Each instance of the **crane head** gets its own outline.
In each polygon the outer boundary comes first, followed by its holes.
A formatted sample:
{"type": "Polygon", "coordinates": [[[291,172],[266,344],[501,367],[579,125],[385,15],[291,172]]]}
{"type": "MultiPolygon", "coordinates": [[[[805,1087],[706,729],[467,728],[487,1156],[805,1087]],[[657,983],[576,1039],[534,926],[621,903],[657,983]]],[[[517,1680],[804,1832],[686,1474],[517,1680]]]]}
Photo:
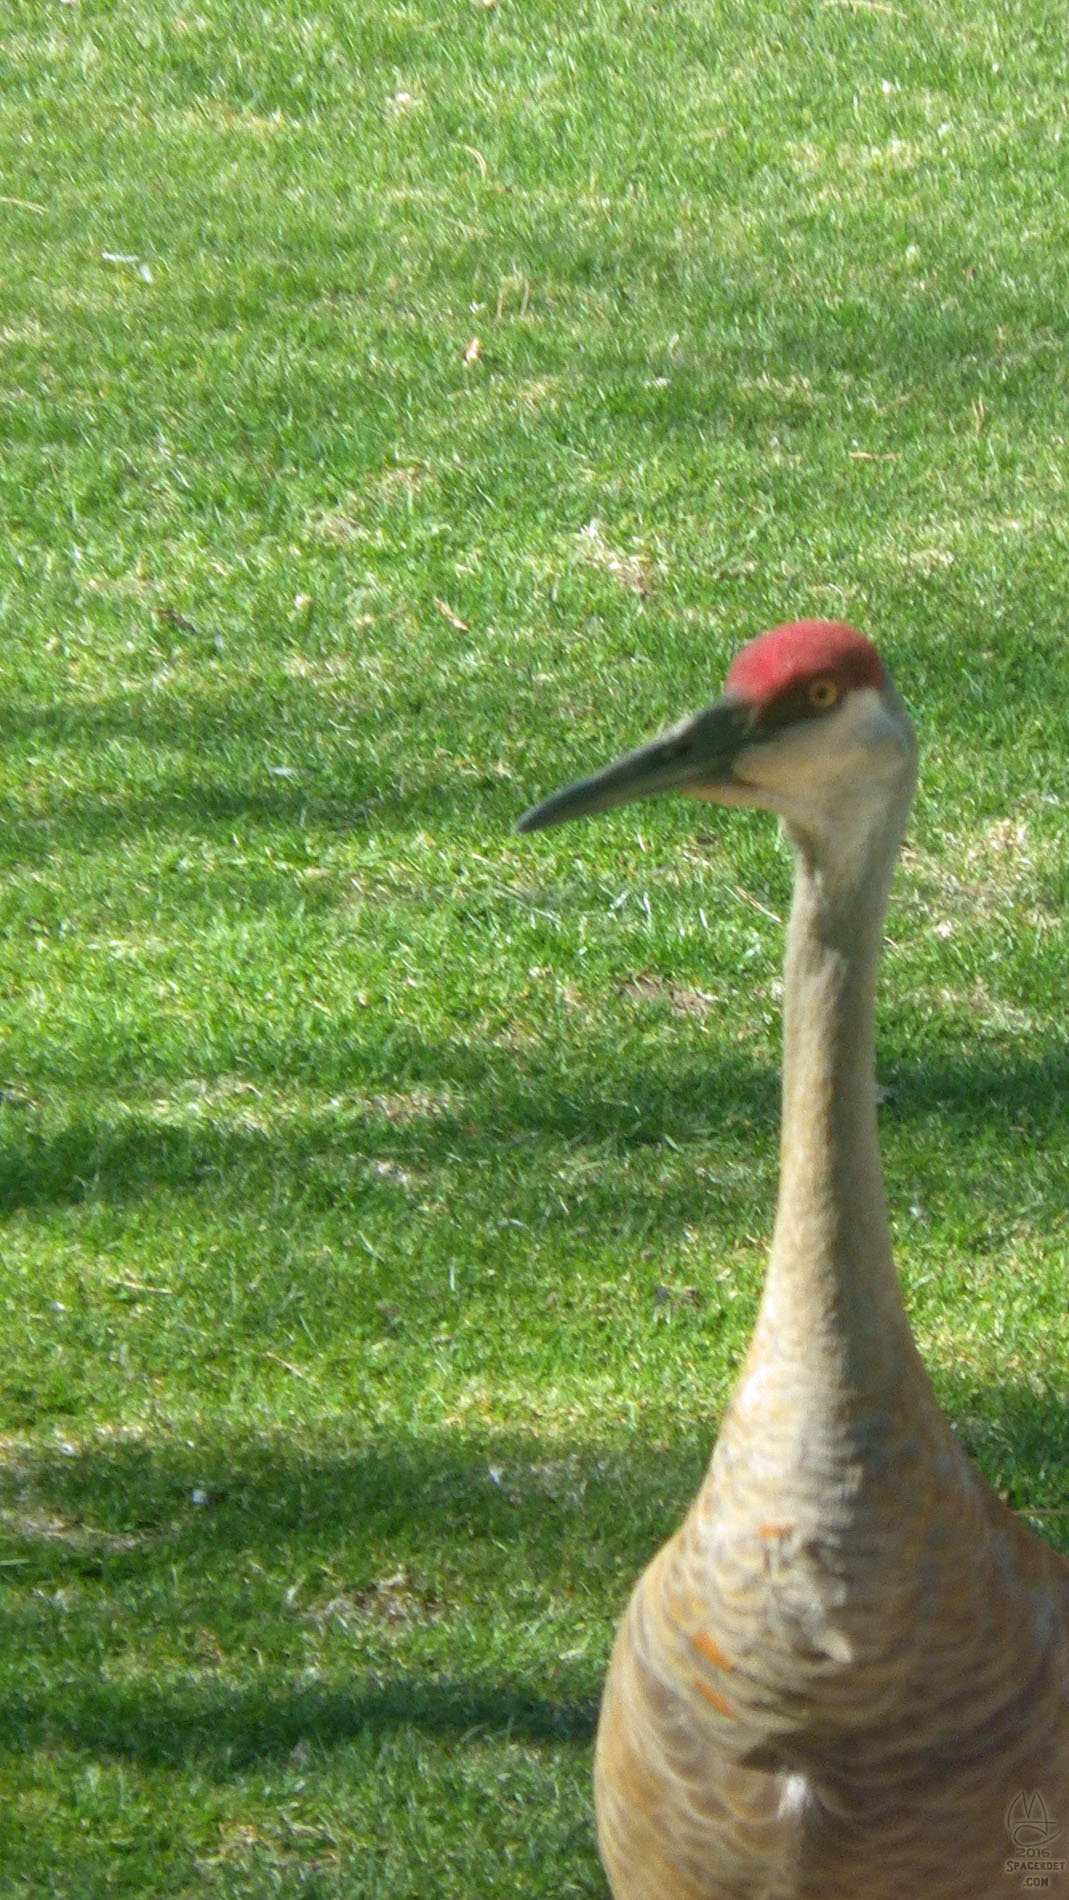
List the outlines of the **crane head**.
{"type": "Polygon", "coordinates": [[[805,620],[778,626],[742,647],[729,670],[723,695],[710,706],[596,773],[572,784],[524,814],[518,828],[528,832],[674,789],[715,804],[763,807],[780,815],[794,837],[803,840],[864,832],[886,807],[907,809],[915,778],[915,745],[912,726],[875,647],[861,634],[840,622],[805,620]]]}

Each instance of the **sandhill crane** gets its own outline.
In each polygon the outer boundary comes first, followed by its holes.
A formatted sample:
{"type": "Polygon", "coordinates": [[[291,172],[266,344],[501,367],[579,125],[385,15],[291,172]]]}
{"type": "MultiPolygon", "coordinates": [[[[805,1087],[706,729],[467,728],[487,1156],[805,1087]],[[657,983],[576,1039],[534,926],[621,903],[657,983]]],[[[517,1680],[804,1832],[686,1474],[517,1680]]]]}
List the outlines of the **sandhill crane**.
{"type": "Polygon", "coordinates": [[[757,1324],[704,1482],[683,1524],[643,1572],[616,1638],[598,1725],[595,1782],[600,1850],[615,1900],[1003,1900],[1026,1887],[1069,1894],[1069,1561],[1031,1535],[967,1460],[940,1411],[906,1319],[892,1257],[875,1122],[874,997],[888,887],[915,786],[915,739],[909,719],[872,643],[840,623],[805,621],[777,628],[741,649],[713,706],[527,813],[520,828],[529,831],[673,788],[720,805],[762,806],[782,818],[796,861],[785,970],[781,1176],[770,1258],[757,1324]]]}

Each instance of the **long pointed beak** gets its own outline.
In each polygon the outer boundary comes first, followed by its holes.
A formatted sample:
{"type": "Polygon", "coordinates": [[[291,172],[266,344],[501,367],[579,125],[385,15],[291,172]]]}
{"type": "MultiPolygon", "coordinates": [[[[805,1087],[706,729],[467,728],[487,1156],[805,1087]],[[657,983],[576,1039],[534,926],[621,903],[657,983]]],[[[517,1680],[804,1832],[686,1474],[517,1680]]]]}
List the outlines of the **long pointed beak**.
{"type": "Polygon", "coordinates": [[[598,813],[659,793],[676,790],[716,799],[716,789],[733,783],[733,764],[740,751],[753,742],[753,712],[745,700],[730,694],[592,775],[575,782],[527,811],[517,823],[520,833],[542,829],[570,819],[598,813]]]}

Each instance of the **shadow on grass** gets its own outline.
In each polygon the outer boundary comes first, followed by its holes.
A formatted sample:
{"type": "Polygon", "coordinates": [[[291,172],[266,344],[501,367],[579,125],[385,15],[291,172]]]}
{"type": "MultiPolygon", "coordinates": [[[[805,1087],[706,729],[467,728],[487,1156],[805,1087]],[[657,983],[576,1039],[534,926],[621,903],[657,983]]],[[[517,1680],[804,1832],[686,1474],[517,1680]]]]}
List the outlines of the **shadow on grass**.
{"type": "MultiPolygon", "coordinates": [[[[274,1202],[291,1194],[305,1205],[355,1205],[367,1189],[358,1168],[380,1156],[430,1175],[442,1168],[505,1166],[522,1150],[528,1179],[550,1173],[558,1151],[626,1154],[660,1144],[733,1157],[736,1178],[722,1188],[760,1231],[770,1211],[779,1108],[779,1072],[728,1047],[675,1050],[671,1039],[619,1049],[603,1027],[572,1046],[503,1052],[490,1038],[431,1043],[398,1024],[390,1034],[386,1071],[329,1041],[244,1067],[242,1083],[276,1092],[316,1076],[316,1100],[274,1128],[241,1126],[218,1116],[185,1115],[177,1102],[164,1114],[137,1106],[145,1087],[98,1097],[94,1106],[55,1123],[15,1096],[6,1103],[0,1159],[0,1214],[92,1200],[123,1203],[163,1187],[186,1192],[210,1181],[222,1193],[231,1179],[253,1194],[261,1177],[274,1202]],[[405,1098],[401,1114],[388,1105],[399,1094],[405,1098]]],[[[1060,1044],[1028,1059],[1001,1061],[986,1054],[922,1068],[889,1057],[881,1072],[894,1078],[892,1098],[882,1113],[884,1147],[890,1153],[897,1132],[936,1125],[930,1163],[911,1151],[908,1178],[899,1184],[888,1167],[891,1194],[945,1181],[948,1152],[964,1167],[973,1149],[995,1129],[1035,1143],[1058,1131],[1069,1107],[1069,1053],[1060,1044]]],[[[644,1199],[643,1220],[650,1230],[709,1218],[709,1190],[683,1160],[678,1171],[678,1194],[664,1183],[626,1182],[623,1192],[644,1199]]],[[[593,1209],[600,1188],[594,1168],[581,1192],[593,1209]]],[[[622,1186],[612,1172],[613,1197],[622,1186]]]]}
{"type": "Polygon", "coordinates": [[[512,1680],[476,1661],[472,1639],[494,1653],[511,1624],[522,1651],[532,1605],[598,1576],[603,1558],[583,1547],[584,1493],[603,1476],[612,1497],[623,1477],[620,1462],[522,1439],[453,1441],[448,1434],[401,1448],[386,1443],[361,1453],[303,1453],[282,1438],[206,1445],[111,1443],[68,1455],[20,1452],[0,1478],[7,1538],[0,1564],[0,1613],[17,1670],[0,1701],[0,1748],[57,1747],[166,1765],[200,1764],[216,1774],[233,1773],[256,1761],[285,1761],[298,1747],[328,1750],[405,1731],[466,1746],[484,1736],[545,1745],[585,1744],[592,1737],[601,1672],[577,1662],[521,1660],[512,1680]],[[37,1687],[59,1664],[56,1689],[37,1687]],[[309,1658],[322,1680],[307,1682],[309,1658]]]}
{"type": "Polygon", "coordinates": [[[588,1744],[595,1731],[597,1700],[560,1701],[474,1680],[423,1682],[398,1679],[379,1688],[351,1693],[303,1688],[277,1691],[185,1687],[127,1689],[86,1682],[61,1698],[8,1696],[0,1720],[0,1750],[33,1746],[63,1747],[105,1758],[128,1758],[147,1765],[183,1767],[195,1762],[215,1773],[237,1773],[257,1763],[284,1762],[300,1750],[328,1751],[405,1729],[438,1740],[471,1743],[484,1736],[537,1744],[588,1744]]]}
{"type": "MultiPolygon", "coordinates": [[[[162,1115],[136,1106],[142,1089],[98,1095],[94,1105],[53,1123],[16,1097],[6,1105],[6,1138],[0,1148],[0,1213],[92,1199],[126,1202],[162,1186],[181,1190],[269,1175],[271,1196],[285,1195],[287,1178],[300,1199],[324,1205],[361,1198],[352,1166],[386,1153],[394,1163],[428,1172],[457,1163],[475,1168],[542,1146],[550,1157],[560,1149],[611,1144],[626,1152],[669,1141],[681,1144],[707,1137],[711,1129],[737,1140],[741,1129],[762,1129],[764,1143],[775,1142],[778,1076],[725,1051],[705,1068],[672,1067],[666,1055],[661,1073],[646,1061],[622,1076],[619,1052],[590,1040],[563,1064],[559,1052],[503,1056],[490,1040],[473,1044],[468,1032],[449,1045],[414,1038],[399,1025],[390,1050],[394,1066],[378,1075],[325,1045],[322,1063],[306,1052],[317,1079],[313,1102],[274,1129],[229,1125],[224,1117],[184,1116],[179,1102],[162,1115]],[[455,1096],[457,1106],[442,1106],[442,1094],[455,1096]],[[353,1091],[355,1074],[368,1093],[353,1091]]],[[[307,1086],[304,1052],[289,1075],[282,1063],[246,1066],[241,1081],[269,1092],[307,1086]]]]}
{"type": "MultiPolygon", "coordinates": [[[[438,1434],[352,1452],[302,1449],[284,1435],[233,1442],[106,1443],[66,1456],[52,1450],[19,1452],[3,1476],[10,1554],[0,1566],[7,1606],[6,1650],[19,1663],[0,1705],[0,1747],[44,1746],[233,1773],[256,1762],[284,1761],[301,1748],[331,1750],[404,1732],[464,1746],[481,1737],[586,1746],[593,1732],[603,1664],[596,1653],[569,1659],[569,1624],[589,1630],[591,1601],[603,1607],[603,1653],[634,1576],[678,1521],[701,1476],[708,1450],[704,1423],[689,1442],[568,1445],[515,1435],[438,1434]],[[531,1651],[529,1633],[549,1616],[557,1636],[531,1651]],[[484,1660],[513,1650],[519,1660],[511,1676],[484,1660]],[[321,1680],[307,1681],[310,1657],[321,1680]]],[[[940,1397],[970,1448],[997,1483],[1011,1465],[1010,1503],[1023,1509],[1029,1470],[1069,1473],[1069,1404],[1018,1385],[977,1389],[944,1382],[940,1397]]],[[[1069,1542],[1064,1500],[1041,1499],[1051,1542],[1069,1542]]]]}
{"type": "MultiPolygon", "coordinates": [[[[485,685],[465,722],[455,679],[437,695],[428,682],[407,715],[419,738],[401,742],[393,715],[385,737],[377,714],[354,715],[341,738],[337,733],[337,707],[332,697],[288,680],[284,706],[264,688],[221,689],[208,705],[168,704],[150,692],[89,706],[21,704],[0,710],[0,742],[72,746],[111,791],[68,786],[58,774],[39,809],[28,815],[24,800],[0,795],[0,861],[35,864],[72,852],[78,855],[151,841],[158,852],[204,840],[232,848],[235,832],[272,831],[348,834],[373,822],[380,832],[406,833],[421,825],[455,827],[459,816],[472,825],[480,789],[502,802],[502,786],[488,759],[484,778],[453,761],[470,749],[470,728],[491,722],[485,685]],[[132,785],[108,753],[111,747],[138,752],[141,766],[132,785]]],[[[234,900],[236,871],[231,848],[219,894],[234,900]]],[[[501,825],[509,831],[523,806],[514,793],[501,825]]],[[[266,871],[260,863],[248,873],[263,898],[266,871]]]]}

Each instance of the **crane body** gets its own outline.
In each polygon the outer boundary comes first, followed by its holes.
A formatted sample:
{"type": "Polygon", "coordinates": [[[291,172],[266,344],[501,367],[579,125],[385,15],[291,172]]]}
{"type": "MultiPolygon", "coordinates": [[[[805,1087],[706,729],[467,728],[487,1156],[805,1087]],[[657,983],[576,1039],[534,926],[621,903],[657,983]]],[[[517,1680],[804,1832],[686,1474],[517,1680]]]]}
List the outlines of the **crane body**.
{"type": "Polygon", "coordinates": [[[912,1335],[894,1267],[877,1139],[874,1004],[888,891],[916,780],[913,726],[872,645],[841,623],[797,622],[744,647],[715,706],[525,815],[527,830],[673,788],[724,805],[759,805],[780,815],[795,856],[795,880],[785,959],[782,1163],[770,1258],[755,1330],[704,1481],[682,1525],[643,1572],[619,1629],[604,1691],[594,1766],[599,1846],[615,1900],[997,1900],[1036,1877],[1069,1897],[1069,1561],[1032,1535],[969,1462],[942,1414],[912,1335]]]}

